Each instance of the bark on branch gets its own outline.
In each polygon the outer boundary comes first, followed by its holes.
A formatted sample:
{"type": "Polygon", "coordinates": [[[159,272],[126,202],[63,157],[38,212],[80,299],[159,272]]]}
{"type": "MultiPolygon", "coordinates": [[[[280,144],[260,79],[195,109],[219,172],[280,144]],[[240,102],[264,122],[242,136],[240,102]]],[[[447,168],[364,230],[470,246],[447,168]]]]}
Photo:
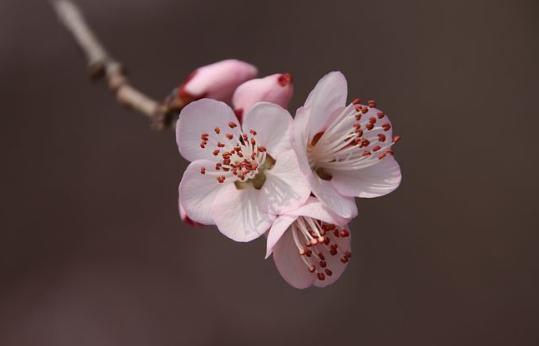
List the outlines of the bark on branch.
{"type": "Polygon", "coordinates": [[[72,35],[79,46],[86,56],[90,75],[92,79],[106,78],[109,88],[115,95],[119,103],[144,114],[149,118],[154,128],[159,129],[163,129],[171,125],[179,111],[185,105],[174,94],[163,101],[159,102],[148,96],[133,86],[131,84],[127,78],[121,64],[110,56],[93,31],[85,20],[80,10],[74,3],[69,0],[51,0],[52,5],[60,21],[72,35]]]}

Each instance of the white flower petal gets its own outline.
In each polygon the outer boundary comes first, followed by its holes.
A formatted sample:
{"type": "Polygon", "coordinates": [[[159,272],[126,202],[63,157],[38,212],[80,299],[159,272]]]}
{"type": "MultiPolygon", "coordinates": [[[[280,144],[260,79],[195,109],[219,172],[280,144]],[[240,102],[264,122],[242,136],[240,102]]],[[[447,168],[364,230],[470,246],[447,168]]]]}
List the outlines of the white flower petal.
{"type": "Polygon", "coordinates": [[[211,209],[215,198],[218,192],[224,186],[218,183],[215,177],[201,174],[201,167],[209,170],[213,167],[214,163],[207,160],[197,160],[190,164],[185,171],[179,186],[179,195],[180,203],[191,220],[204,224],[214,224],[211,209]]]}
{"type": "Polygon", "coordinates": [[[219,141],[226,143],[226,139],[225,135],[228,133],[234,134],[237,138],[239,131],[239,122],[231,108],[222,102],[210,99],[204,99],[188,104],[181,112],[176,125],[176,140],[181,155],[187,160],[192,161],[200,159],[205,159],[215,161],[216,157],[212,153],[219,141]],[[206,147],[201,149],[201,134],[208,134],[208,141],[206,147]],[[231,122],[238,125],[234,128],[228,126],[231,122]],[[219,134],[214,130],[219,128],[219,134]]]}
{"type": "Polygon", "coordinates": [[[274,247],[283,235],[297,218],[297,217],[285,215],[280,216],[274,221],[272,226],[268,233],[266,248],[266,258],[268,258],[272,253],[274,247]]]}
{"type": "Polygon", "coordinates": [[[257,201],[257,195],[260,193],[252,187],[248,186],[240,190],[233,184],[226,184],[221,188],[214,201],[212,210],[214,221],[221,233],[233,240],[241,242],[247,242],[255,239],[267,231],[270,227],[274,218],[270,215],[259,208],[257,201]]]}
{"type": "Polygon", "coordinates": [[[357,216],[358,211],[353,197],[346,197],[336,191],[331,181],[322,180],[316,175],[312,175],[309,181],[311,184],[312,192],[323,204],[342,218],[350,219],[357,216]]]}
{"type": "Polygon", "coordinates": [[[302,260],[293,239],[292,232],[285,232],[273,249],[273,260],[279,272],[286,282],[287,282],[292,286],[299,289],[303,289],[313,285],[316,276],[309,272],[305,264],[302,260]]]}
{"type": "Polygon", "coordinates": [[[332,211],[321,203],[318,199],[310,196],[306,203],[300,207],[291,211],[287,212],[287,215],[294,216],[304,216],[309,217],[320,220],[326,223],[342,226],[346,225],[350,220],[339,216],[332,211]]]}
{"type": "Polygon", "coordinates": [[[387,156],[376,164],[366,168],[353,171],[331,171],[333,178],[331,181],[336,190],[343,195],[352,197],[355,196],[365,198],[371,198],[385,195],[395,190],[399,185],[401,181],[401,173],[400,168],[396,160],[391,156],[387,156]]]}
{"type": "Polygon", "coordinates": [[[306,201],[311,192],[309,184],[300,170],[296,155],[294,150],[287,150],[276,157],[276,162],[274,167],[265,171],[266,180],[262,187],[258,196],[258,202],[260,207],[273,214],[279,214],[299,207],[306,201]]]}
{"type": "Polygon", "coordinates": [[[334,111],[340,107],[344,107],[346,103],[347,93],[347,80],[341,72],[330,72],[321,79],[309,95],[305,103],[305,107],[308,108],[310,113],[306,129],[310,137],[325,129],[331,116],[333,115],[334,111]]]}
{"type": "Polygon", "coordinates": [[[244,123],[242,127],[247,134],[251,129],[257,131],[256,140],[258,144],[264,146],[267,150],[274,158],[280,153],[286,150],[290,149],[292,118],[288,111],[275,104],[265,102],[261,102],[254,105],[252,109],[244,116],[244,123]]]}

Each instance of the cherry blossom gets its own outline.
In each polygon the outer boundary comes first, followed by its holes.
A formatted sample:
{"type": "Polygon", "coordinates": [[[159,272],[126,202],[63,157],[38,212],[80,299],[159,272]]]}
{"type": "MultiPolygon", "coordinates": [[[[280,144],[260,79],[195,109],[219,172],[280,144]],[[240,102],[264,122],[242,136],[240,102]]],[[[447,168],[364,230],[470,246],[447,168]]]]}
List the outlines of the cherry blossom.
{"type": "Polygon", "coordinates": [[[344,271],[351,257],[351,234],[347,224],[347,220],[336,215],[315,198],[311,197],[305,204],[299,208],[283,214],[276,219],[268,233],[266,258],[273,254],[273,258],[277,268],[284,279],[295,288],[303,289],[311,286],[324,287],[334,283],[344,271]]]}
{"type": "Polygon", "coordinates": [[[244,122],[241,126],[232,109],[223,102],[209,99],[203,99],[191,103],[182,110],[177,123],[176,132],[177,143],[181,155],[191,162],[184,173],[179,188],[180,202],[190,219],[201,224],[215,224],[221,233],[236,241],[249,241],[258,237],[268,230],[277,215],[296,208],[305,202],[310,193],[309,185],[300,170],[297,158],[290,141],[292,118],[288,112],[279,106],[271,103],[257,103],[247,114],[244,122]]]}
{"type": "Polygon", "coordinates": [[[341,72],[332,72],[323,77],[309,95],[304,106],[298,109],[294,122],[294,145],[302,171],[310,182],[313,194],[325,205],[343,217],[350,218],[357,215],[357,207],[353,197],[371,198],[385,195],[396,189],[401,181],[400,167],[394,158],[391,146],[399,140],[398,136],[393,137],[391,123],[384,112],[376,108],[376,103],[371,100],[364,106],[356,99],[347,106],[347,81],[341,72]]]}

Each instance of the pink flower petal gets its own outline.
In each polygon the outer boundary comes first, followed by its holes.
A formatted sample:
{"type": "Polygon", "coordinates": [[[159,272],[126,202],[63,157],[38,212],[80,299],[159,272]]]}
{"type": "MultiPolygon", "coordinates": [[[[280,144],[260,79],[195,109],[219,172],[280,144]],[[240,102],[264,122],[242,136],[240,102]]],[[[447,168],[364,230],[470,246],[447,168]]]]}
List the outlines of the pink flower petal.
{"type": "Polygon", "coordinates": [[[305,103],[305,107],[308,108],[310,113],[306,130],[311,138],[326,127],[330,118],[338,108],[346,106],[347,90],[347,80],[341,72],[331,72],[324,76],[310,93],[305,103]]]}
{"type": "Polygon", "coordinates": [[[201,67],[192,72],[180,88],[179,97],[185,102],[190,102],[197,99],[204,98],[210,98],[226,102],[230,102],[233,94],[237,87],[246,81],[255,77],[257,73],[256,67],[243,61],[232,59],[228,59],[201,67]]]}
{"type": "Polygon", "coordinates": [[[257,134],[256,139],[259,144],[263,145],[274,158],[280,153],[291,148],[290,142],[292,119],[291,115],[286,110],[279,106],[271,103],[263,102],[255,105],[248,113],[245,117],[242,127],[245,133],[251,130],[255,130],[257,134]]]}
{"type": "Polygon", "coordinates": [[[272,253],[274,247],[278,242],[291,225],[298,217],[286,215],[282,215],[277,218],[273,223],[272,227],[268,232],[266,247],[266,258],[268,258],[272,253]]]}
{"type": "Polygon", "coordinates": [[[224,132],[228,132],[237,136],[240,127],[230,128],[229,123],[240,124],[231,108],[222,102],[209,99],[203,99],[191,103],[182,110],[176,125],[176,140],[181,155],[187,160],[192,161],[200,159],[205,159],[215,161],[216,157],[212,153],[213,148],[222,138],[224,132]],[[204,134],[207,136],[206,146],[203,138],[204,134]]]}
{"type": "Polygon", "coordinates": [[[326,223],[342,226],[346,225],[350,220],[339,216],[323,205],[318,199],[313,197],[309,197],[305,204],[298,208],[291,211],[287,212],[287,215],[294,216],[305,216],[320,220],[326,223]]]}
{"type": "Polygon", "coordinates": [[[308,271],[305,264],[298,253],[298,250],[293,239],[292,232],[289,231],[284,233],[284,234],[273,248],[273,260],[279,272],[286,282],[295,288],[302,289],[309,287],[314,283],[316,276],[308,271]]]}
{"type": "Polygon", "coordinates": [[[322,180],[317,175],[312,175],[309,181],[311,185],[312,192],[320,201],[323,204],[334,212],[340,217],[348,219],[354,218],[358,213],[357,207],[353,197],[344,196],[335,189],[331,181],[322,180]]]}
{"type": "Polygon", "coordinates": [[[213,167],[214,163],[207,160],[198,160],[193,162],[187,167],[179,186],[179,192],[180,204],[185,210],[190,219],[201,224],[214,224],[211,209],[215,198],[223,185],[218,183],[215,178],[206,174],[201,174],[201,170],[205,169],[209,171],[213,167]]]}
{"type": "Polygon", "coordinates": [[[234,93],[232,102],[236,113],[241,112],[244,114],[249,112],[250,109],[258,102],[270,102],[286,108],[293,94],[293,85],[291,75],[278,73],[262,78],[252,79],[239,86],[234,93]]]}
{"type": "Polygon", "coordinates": [[[387,156],[375,164],[369,167],[354,171],[331,171],[333,178],[331,181],[336,190],[343,195],[352,197],[355,196],[365,198],[371,198],[385,195],[395,190],[400,184],[402,178],[400,168],[396,160],[391,156],[387,156]]]}
{"type": "Polygon", "coordinates": [[[295,152],[292,150],[287,150],[276,157],[276,162],[274,167],[265,172],[266,180],[258,195],[258,202],[259,206],[268,212],[274,214],[279,214],[297,208],[303,204],[309,196],[311,191],[308,183],[299,168],[295,152]]]}
{"type": "Polygon", "coordinates": [[[240,242],[247,242],[256,239],[267,231],[270,227],[274,218],[260,209],[257,203],[257,197],[258,191],[249,185],[243,189],[237,189],[235,184],[225,184],[216,196],[213,205],[212,211],[214,220],[220,232],[231,239],[240,242]]]}

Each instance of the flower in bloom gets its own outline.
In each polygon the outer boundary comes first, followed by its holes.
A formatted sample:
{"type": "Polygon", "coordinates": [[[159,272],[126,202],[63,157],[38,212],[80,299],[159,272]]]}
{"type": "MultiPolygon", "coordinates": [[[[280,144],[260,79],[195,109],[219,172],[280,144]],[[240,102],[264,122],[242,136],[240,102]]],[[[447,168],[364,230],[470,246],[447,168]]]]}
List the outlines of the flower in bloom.
{"type": "Polygon", "coordinates": [[[242,61],[233,59],[228,59],[198,68],[191,73],[179,88],[179,97],[185,104],[197,99],[206,98],[211,98],[226,102],[230,102],[235,89],[240,85],[250,79],[254,78],[257,74],[257,67],[242,61]]]}
{"type": "Polygon", "coordinates": [[[274,103],[286,108],[292,97],[293,93],[293,84],[291,74],[287,73],[283,74],[279,73],[263,77],[265,78],[252,79],[239,86],[234,93],[232,100],[235,112],[241,120],[242,115],[247,112],[258,102],[264,101],[274,103]]]}
{"type": "Polygon", "coordinates": [[[325,287],[335,282],[344,271],[351,257],[351,235],[347,225],[347,220],[339,217],[327,208],[315,198],[311,197],[304,205],[297,209],[280,215],[274,222],[268,234],[266,259],[272,253],[275,264],[283,278],[292,286],[300,289],[312,286],[325,287]]]}
{"type": "Polygon", "coordinates": [[[384,112],[376,108],[375,102],[371,100],[367,105],[361,105],[357,99],[346,106],[347,90],[347,81],[341,72],[332,72],[322,78],[309,95],[304,106],[298,109],[294,122],[294,145],[302,170],[311,184],[313,194],[325,205],[343,217],[350,218],[358,215],[354,197],[368,198],[382,196],[395,190],[401,182],[400,168],[393,156],[391,148],[399,137],[393,137],[391,123],[384,112]]]}
{"type": "Polygon", "coordinates": [[[182,110],[176,128],[177,145],[182,156],[191,162],[185,171],[179,187],[180,201],[191,220],[203,224],[215,224],[223,234],[236,241],[250,241],[263,234],[271,225],[276,215],[304,204],[310,193],[309,185],[300,170],[296,155],[291,146],[291,128],[292,118],[288,112],[279,106],[271,103],[258,103],[247,113],[245,120],[241,126],[232,109],[223,102],[210,99],[203,99],[191,103],[182,110]]]}

